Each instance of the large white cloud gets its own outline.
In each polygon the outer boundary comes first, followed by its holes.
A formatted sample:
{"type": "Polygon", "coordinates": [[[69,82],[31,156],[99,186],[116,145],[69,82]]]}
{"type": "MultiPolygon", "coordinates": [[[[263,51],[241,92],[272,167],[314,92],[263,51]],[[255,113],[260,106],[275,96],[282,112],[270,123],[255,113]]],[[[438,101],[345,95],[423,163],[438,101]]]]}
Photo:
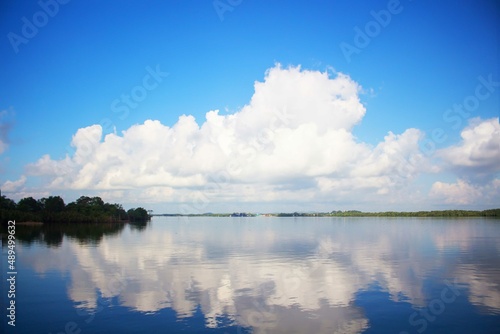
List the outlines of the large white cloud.
{"type": "Polygon", "coordinates": [[[112,133],[104,136],[99,124],[79,129],[72,139],[75,154],[58,161],[45,156],[27,167],[28,174],[47,177],[49,189],[91,189],[105,191],[139,189],[137,197],[145,200],[178,201],[189,201],[195,190],[211,189],[211,201],[231,199],[235,201],[311,200],[345,192],[357,197],[357,191],[378,196],[406,186],[420,171],[424,163],[418,147],[421,131],[411,128],[400,134],[389,133],[382,142],[374,146],[358,141],[353,133],[353,127],[361,121],[365,113],[365,108],[358,98],[362,88],[346,74],[303,70],[299,67],[283,68],[279,65],[267,70],[264,82],[255,82],[255,92],[249,104],[234,114],[222,115],[217,111],[209,111],[200,126],[192,115],[183,115],[171,128],[156,120],[149,120],[133,126],[119,134],[112,133]],[[160,199],[153,197],[160,194],[164,196],[160,199]],[[148,192],[152,198],[145,198],[148,192]]]}

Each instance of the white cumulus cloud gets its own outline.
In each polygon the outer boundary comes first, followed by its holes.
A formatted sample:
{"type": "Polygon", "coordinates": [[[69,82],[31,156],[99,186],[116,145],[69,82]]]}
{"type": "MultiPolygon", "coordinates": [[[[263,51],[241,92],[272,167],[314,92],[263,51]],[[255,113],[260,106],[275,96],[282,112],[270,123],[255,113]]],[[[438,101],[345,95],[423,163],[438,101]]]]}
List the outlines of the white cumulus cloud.
{"type": "Polygon", "coordinates": [[[382,142],[374,146],[358,141],[352,131],[365,115],[365,108],[360,99],[361,87],[346,74],[303,70],[299,67],[283,68],[278,64],[267,71],[264,81],[255,83],[255,92],[248,104],[234,114],[220,115],[217,110],[206,112],[206,119],[199,124],[192,115],[182,115],[172,127],[155,120],[147,120],[142,124],[136,124],[119,134],[113,133],[104,136],[100,124],[79,129],[73,137],[71,145],[75,148],[75,154],[57,161],[46,155],[27,167],[28,174],[49,180],[47,186],[51,189],[90,189],[109,193],[135,189],[139,192],[135,197],[142,200],[189,201],[195,191],[209,193],[210,201],[233,201],[324,200],[335,196],[346,195],[356,199],[372,195],[377,197],[403,190],[425,167],[424,157],[419,151],[418,142],[422,134],[418,129],[409,129],[401,134],[388,133],[382,142]]]}

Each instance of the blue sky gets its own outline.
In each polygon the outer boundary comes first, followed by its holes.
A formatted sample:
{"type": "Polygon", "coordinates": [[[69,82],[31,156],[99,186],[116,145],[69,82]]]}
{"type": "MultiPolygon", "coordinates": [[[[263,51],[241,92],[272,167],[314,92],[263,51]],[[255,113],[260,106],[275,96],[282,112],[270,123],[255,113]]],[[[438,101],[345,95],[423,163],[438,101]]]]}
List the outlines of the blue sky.
{"type": "MultiPolygon", "coordinates": [[[[375,185],[363,190],[363,194],[372,192],[374,195],[357,203],[355,192],[342,199],[312,195],[324,178],[334,180],[331,191],[348,191],[335,182],[355,177],[333,169],[317,174],[297,167],[287,181],[232,177],[231,186],[252,185],[250,192],[257,197],[235,195],[233,191],[221,189],[201,209],[221,211],[295,208],[297,201],[292,194],[289,199],[280,200],[279,189],[295,188],[302,199],[303,210],[329,210],[335,207],[380,210],[398,208],[423,209],[455,206],[482,207],[499,203],[498,169],[494,165],[500,165],[497,145],[500,81],[498,58],[500,6],[497,1],[4,1],[0,9],[0,70],[4,79],[0,83],[1,139],[4,147],[0,154],[0,184],[4,193],[13,198],[62,194],[68,202],[80,194],[96,194],[109,201],[153,206],[157,210],[175,211],[183,203],[191,201],[189,193],[204,191],[208,175],[221,169],[192,171],[201,179],[191,184],[164,183],[159,191],[153,181],[145,184],[120,181],[121,188],[94,185],[102,179],[76,186],[78,177],[83,177],[86,164],[97,164],[97,169],[120,174],[120,166],[99,165],[92,156],[62,176],[60,172],[62,159],[76,154],[70,144],[77,131],[105,122],[101,144],[105,135],[116,128],[116,137],[135,125],[156,119],[167,128],[173,128],[181,115],[193,115],[198,125],[202,127],[210,110],[219,110],[219,116],[237,115],[245,106],[250,106],[255,82],[267,82],[266,72],[281,65],[281,80],[288,81],[286,69],[299,67],[304,73],[328,73],[333,81],[340,72],[346,75],[360,87],[356,95],[366,110],[363,117],[349,126],[355,142],[375,149],[388,133],[403,134],[407,129],[419,129],[419,146],[429,137],[437,148],[431,154],[423,154],[422,168],[400,183],[388,181],[392,186],[375,185]],[[467,116],[447,120],[443,116],[454,104],[475,101],[467,98],[475,95],[477,86],[489,80],[491,91],[484,87],[479,90],[488,96],[471,106],[467,116]],[[463,142],[460,134],[470,127],[472,135],[487,127],[481,142],[463,142]],[[404,189],[419,194],[412,208],[407,199],[398,204],[395,193],[404,189]],[[150,90],[143,89],[145,76],[159,68],[161,81],[146,81],[155,87],[150,90]],[[138,98],[126,114],[122,95],[136,93],[138,98]],[[433,130],[441,129],[446,139],[441,142],[432,139],[433,130]],[[393,192],[394,198],[384,202],[376,202],[379,195],[393,192]],[[44,155],[50,156],[45,165],[35,164],[44,155]],[[261,195],[277,192],[276,195],[260,202],[261,195]],[[346,44],[358,50],[346,55],[346,44]],[[377,15],[387,21],[383,25],[374,20],[377,15]],[[472,156],[481,156],[481,162],[469,161],[472,156]],[[54,183],[55,174],[67,179],[54,183]],[[33,33],[27,25],[37,23],[33,33]],[[360,31],[367,34],[364,39],[358,36],[360,31]],[[152,198],[144,194],[164,194],[152,198]],[[480,194],[489,192],[486,200],[480,194]],[[462,147],[461,154],[453,148],[462,147]]],[[[148,146],[152,158],[162,146],[148,146]]],[[[277,96],[269,82],[265,89],[270,96],[277,96]]],[[[173,175],[167,158],[160,163],[173,175]]],[[[326,149],[331,144],[320,140],[314,142],[326,149]]],[[[368,153],[358,158],[361,165],[368,153]]],[[[265,163],[259,163],[265,173],[265,163]]]]}

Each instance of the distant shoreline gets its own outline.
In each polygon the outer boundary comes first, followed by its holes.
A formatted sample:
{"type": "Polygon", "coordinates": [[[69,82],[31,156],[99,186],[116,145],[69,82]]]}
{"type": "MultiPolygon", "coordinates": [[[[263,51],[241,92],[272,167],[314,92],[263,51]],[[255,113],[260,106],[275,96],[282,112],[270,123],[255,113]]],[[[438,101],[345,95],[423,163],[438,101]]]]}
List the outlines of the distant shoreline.
{"type": "Polygon", "coordinates": [[[390,211],[380,212],[365,212],[354,210],[342,211],[303,213],[299,212],[287,213],[213,213],[191,214],[179,214],[175,213],[171,214],[167,213],[161,214],[154,214],[151,216],[176,217],[258,217],[256,216],[265,217],[414,217],[445,218],[467,218],[480,217],[500,218],[500,208],[492,209],[479,211],[477,210],[443,210],[425,211],[403,212],[390,211]]]}
{"type": "Polygon", "coordinates": [[[24,222],[16,222],[17,225],[23,225],[32,226],[43,225],[43,222],[33,221],[28,221],[24,222]]]}

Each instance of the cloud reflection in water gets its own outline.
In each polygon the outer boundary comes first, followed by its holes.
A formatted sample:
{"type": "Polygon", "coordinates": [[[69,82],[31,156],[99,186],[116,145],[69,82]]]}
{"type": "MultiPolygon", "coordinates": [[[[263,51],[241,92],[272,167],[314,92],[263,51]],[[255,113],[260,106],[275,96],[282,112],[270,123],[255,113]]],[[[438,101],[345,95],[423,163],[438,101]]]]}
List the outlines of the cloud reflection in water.
{"type": "Polygon", "coordinates": [[[59,249],[44,248],[35,254],[25,250],[24,256],[39,274],[53,269],[69,273],[72,282],[67,288],[69,296],[76,306],[91,311],[98,307],[99,299],[117,298],[119,304],[138,312],[153,313],[165,308],[174,309],[179,319],[192,317],[199,307],[204,316],[206,327],[218,328],[222,318],[242,327],[251,327],[255,333],[273,332],[359,333],[371,326],[364,309],[356,304],[357,294],[377,286],[388,292],[392,301],[411,303],[414,308],[425,307],[431,298],[424,285],[425,280],[456,279],[468,286],[470,303],[488,312],[500,313],[499,269],[491,266],[491,261],[498,261],[498,249],[495,244],[500,232],[486,221],[472,223],[443,220],[353,219],[296,219],[256,218],[238,219],[194,218],[186,221],[174,218],[156,218],[150,227],[140,231],[126,227],[120,235],[104,236],[98,245],[85,245],[66,238],[59,249]],[[481,252],[486,252],[490,257],[480,258],[481,252]],[[488,235],[490,239],[477,239],[488,235]]]}

